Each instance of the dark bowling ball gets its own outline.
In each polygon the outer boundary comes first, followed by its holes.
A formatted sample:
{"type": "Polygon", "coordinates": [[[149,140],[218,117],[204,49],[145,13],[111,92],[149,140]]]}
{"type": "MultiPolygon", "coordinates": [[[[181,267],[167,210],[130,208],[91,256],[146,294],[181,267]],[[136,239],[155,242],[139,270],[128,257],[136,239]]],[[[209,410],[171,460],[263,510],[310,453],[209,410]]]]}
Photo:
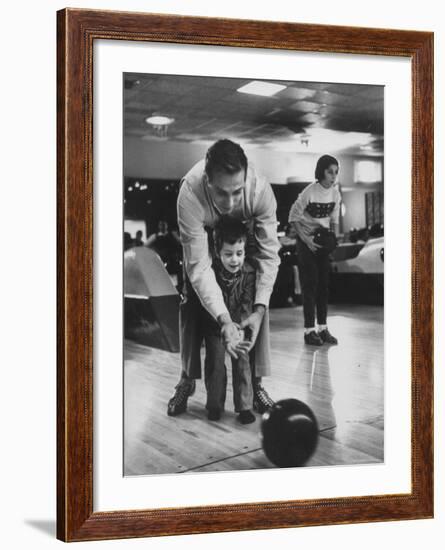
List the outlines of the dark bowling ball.
{"type": "Polygon", "coordinates": [[[317,419],[308,405],[296,399],[287,399],[276,402],[263,416],[261,428],[263,449],[269,460],[279,467],[287,468],[300,466],[304,465],[316,449],[319,433],[317,419]]]}
{"type": "Polygon", "coordinates": [[[315,231],[313,237],[315,241],[313,242],[323,247],[317,251],[328,254],[332,252],[336,248],[337,244],[337,240],[336,236],[334,232],[326,228],[320,227],[315,231]]]}

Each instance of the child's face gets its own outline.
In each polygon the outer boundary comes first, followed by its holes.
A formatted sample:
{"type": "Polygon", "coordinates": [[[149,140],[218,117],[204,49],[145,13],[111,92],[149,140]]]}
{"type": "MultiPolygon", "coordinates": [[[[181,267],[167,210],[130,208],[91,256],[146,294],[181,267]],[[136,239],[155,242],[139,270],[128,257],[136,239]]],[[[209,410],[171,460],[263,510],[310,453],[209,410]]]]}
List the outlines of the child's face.
{"type": "Polygon", "coordinates": [[[327,189],[334,185],[336,181],[336,179],[338,175],[339,169],[337,165],[336,164],[332,164],[324,171],[324,175],[320,183],[323,187],[327,189]]]}
{"type": "Polygon", "coordinates": [[[241,269],[244,263],[245,257],[245,242],[242,238],[233,244],[231,244],[224,242],[220,252],[220,258],[223,265],[226,270],[232,273],[235,273],[241,269]]]}

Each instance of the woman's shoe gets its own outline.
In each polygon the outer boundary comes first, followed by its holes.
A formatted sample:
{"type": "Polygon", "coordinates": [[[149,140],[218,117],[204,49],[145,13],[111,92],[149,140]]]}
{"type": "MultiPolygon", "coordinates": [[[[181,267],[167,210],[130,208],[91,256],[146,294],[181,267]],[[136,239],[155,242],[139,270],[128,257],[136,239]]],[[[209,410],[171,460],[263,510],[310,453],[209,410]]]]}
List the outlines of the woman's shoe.
{"type": "Polygon", "coordinates": [[[323,345],[323,341],[320,336],[320,335],[315,332],[315,330],[312,331],[304,334],[304,338],[305,344],[310,345],[319,346],[323,345]]]}

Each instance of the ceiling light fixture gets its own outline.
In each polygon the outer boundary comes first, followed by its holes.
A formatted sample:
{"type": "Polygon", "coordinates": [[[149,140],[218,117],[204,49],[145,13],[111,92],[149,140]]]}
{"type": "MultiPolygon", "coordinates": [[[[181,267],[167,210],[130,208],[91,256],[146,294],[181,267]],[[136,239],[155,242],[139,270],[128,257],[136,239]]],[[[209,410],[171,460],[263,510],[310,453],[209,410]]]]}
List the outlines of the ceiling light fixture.
{"type": "Polygon", "coordinates": [[[167,132],[169,127],[176,119],[162,115],[154,113],[152,116],[146,118],[145,122],[151,126],[156,137],[162,139],[167,139],[167,132]]]}
{"type": "Polygon", "coordinates": [[[286,88],[286,86],[262,81],[253,81],[237,89],[237,92],[250,94],[264,96],[271,96],[286,88]]]}
{"type": "Polygon", "coordinates": [[[303,135],[300,137],[300,141],[301,145],[306,147],[306,149],[309,145],[309,140],[310,136],[308,135],[303,135]]]}
{"type": "Polygon", "coordinates": [[[153,126],[167,126],[173,123],[175,119],[166,116],[158,115],[155,115],[145,118],[145,122],[153,126]]]}

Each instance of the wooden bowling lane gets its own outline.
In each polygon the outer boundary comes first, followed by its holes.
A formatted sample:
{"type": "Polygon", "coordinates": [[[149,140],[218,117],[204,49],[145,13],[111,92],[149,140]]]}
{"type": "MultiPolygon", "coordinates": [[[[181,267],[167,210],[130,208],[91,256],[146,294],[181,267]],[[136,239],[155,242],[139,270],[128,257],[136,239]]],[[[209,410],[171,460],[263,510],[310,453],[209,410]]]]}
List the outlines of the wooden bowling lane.
{"type": "MultiPolygon", "coordinates": [[[[272,376],[264,379],[264,386],[275,400],[292,397],[307,402],[317,417],[321,431],[318,448],[306,466],[371,463],[380,462],[384,459],[383,437],[384,433],[383,384],[383,308],[376,306],[330,307],[329,328],[339,339],[339,346],[315,348],[303,345],[303,328],[301,307],[271,310],[272,376]]],[[[143,346],[127,340],[125,344],[124,388],[124,470],[126,475],[135,475],[260,468],[273,467],[262,451],[259,435],[261,417],[257,414],[257,421],[247,427],[237,423],[233,407],[230,372],[225,413],[220,422],[209,422],[206,417],[204,383],[198,380],[196,394],[190,398],[187,412],[177,417],[167,417],[166,406],[179,376],[179,355],[143,346]]]]}

